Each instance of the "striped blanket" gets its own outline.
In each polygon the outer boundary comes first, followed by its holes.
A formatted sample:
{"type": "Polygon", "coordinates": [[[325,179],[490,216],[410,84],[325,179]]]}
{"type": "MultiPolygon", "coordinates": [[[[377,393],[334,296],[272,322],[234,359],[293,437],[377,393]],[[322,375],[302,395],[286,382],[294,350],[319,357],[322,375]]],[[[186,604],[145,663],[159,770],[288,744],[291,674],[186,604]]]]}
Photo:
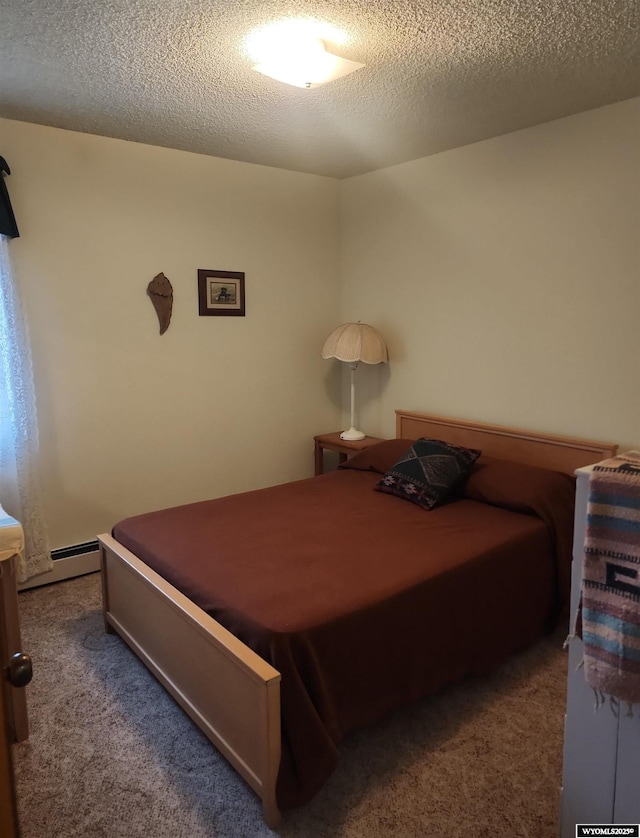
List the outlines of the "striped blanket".
{"type": "Polygon", "coordinates": [[[581,611],[579,621],[584,648],[584,665],[586,682],[594,688],[599,704],[608,697],[614,702],[625,702],[630,705],[640,702],[640,452],[633,451],[602,462],[595,466],[590,476],[583,564],[581,611]]]}

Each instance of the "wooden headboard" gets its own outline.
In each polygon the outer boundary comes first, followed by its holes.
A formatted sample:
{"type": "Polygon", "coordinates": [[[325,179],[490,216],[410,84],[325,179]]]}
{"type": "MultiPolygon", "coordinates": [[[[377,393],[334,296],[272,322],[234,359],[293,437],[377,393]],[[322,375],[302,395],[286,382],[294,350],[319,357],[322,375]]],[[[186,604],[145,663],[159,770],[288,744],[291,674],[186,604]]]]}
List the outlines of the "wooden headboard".
{"type": "Polygon", "coordinates": [[[572,474],[577,468],[595,463],[615,455],[619,446],[615,444],[539,433],[406,411],[396,410],[396,437],[411,439],[422,437],[436,438],[461,446],[480,449],[486,455],[572,474]]]}

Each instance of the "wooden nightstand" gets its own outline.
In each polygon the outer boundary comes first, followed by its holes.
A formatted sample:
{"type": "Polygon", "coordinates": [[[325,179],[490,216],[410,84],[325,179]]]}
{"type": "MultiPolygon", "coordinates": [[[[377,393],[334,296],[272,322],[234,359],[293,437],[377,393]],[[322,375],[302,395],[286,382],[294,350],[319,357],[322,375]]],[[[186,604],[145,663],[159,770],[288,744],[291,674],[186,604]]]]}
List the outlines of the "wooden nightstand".
{"type": "Polygon", "coordinates": [[[353,441],[344,440],[340,438],[340,432],[331,433],[314,436],[315,475],[320,475],[324,473],[324,450],[337,451],[339,454],[339,459],[340,463],[345,462],[349,456],[354,454],[382,441],[384,439],[367,436],[361,440],[353,441]]]}

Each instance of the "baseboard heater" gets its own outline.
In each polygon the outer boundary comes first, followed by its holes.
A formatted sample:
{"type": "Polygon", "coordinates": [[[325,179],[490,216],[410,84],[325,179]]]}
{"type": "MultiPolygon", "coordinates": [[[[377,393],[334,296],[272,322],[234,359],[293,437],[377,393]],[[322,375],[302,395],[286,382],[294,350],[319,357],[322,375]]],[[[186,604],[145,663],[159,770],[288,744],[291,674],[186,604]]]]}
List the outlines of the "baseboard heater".
{"type": "Polygon", "coordinates": [[[97,539],[91,541],[56,549],[51,551],[51,557],[53,561],[57,561],[81,555],[95,552],[99,550],[99,543],[97,539]]]}
{"type": "Polygon", "coordinates": [[[51,555],[54,565],[51,571],[33,577],[18,586],[19,590],[23,590],[49,584],[100,570],[99,545],[97,540],[91,541],[52,550],[51,555]]]}

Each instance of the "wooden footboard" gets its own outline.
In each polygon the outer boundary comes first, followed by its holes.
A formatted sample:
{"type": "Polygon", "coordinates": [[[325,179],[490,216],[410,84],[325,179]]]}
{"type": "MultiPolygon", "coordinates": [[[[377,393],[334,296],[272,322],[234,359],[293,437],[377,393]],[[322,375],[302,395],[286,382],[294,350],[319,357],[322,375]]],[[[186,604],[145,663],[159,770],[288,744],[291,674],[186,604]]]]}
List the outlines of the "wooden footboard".
{"type": "Polygon", "coordinates": [[[274,827],[280,819],[275,793],[281,750],[280,711],[280,673],[109,535],[99,535],[103,591],[103,610],[106,630],[115,630],[141,659],[211,741],[262,799],[264,819],[269,826],[274,827]]]}

